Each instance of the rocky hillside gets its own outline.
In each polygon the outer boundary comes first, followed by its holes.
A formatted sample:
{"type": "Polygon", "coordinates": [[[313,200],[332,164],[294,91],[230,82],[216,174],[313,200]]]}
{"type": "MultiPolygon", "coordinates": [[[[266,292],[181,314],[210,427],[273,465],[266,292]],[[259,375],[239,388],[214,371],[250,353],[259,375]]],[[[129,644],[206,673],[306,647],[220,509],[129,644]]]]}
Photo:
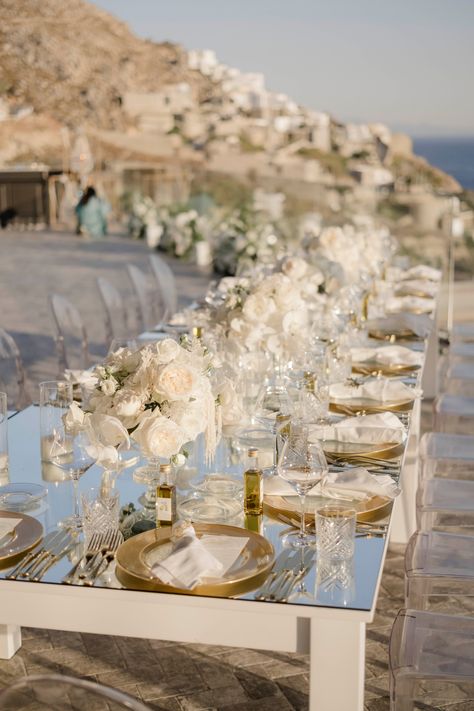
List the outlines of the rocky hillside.
{"type": "Polygon", "coordinates": [[[37,113],[46,113],[69,127],[91,124],[106,129],[119,129],[124,127],[124,117],[121,109],[122,97],[125,91],[154,91],[165,84],[186,81],[196,88],[199,93],[206,91],[206,81],[202,74],[188,70],[184,49],[172,44],[159,44],[137,38],[126,25],[109,14],[82,0],[1,0],[0,45],[0,96],[10,101],[31,105],[37,113]]]}

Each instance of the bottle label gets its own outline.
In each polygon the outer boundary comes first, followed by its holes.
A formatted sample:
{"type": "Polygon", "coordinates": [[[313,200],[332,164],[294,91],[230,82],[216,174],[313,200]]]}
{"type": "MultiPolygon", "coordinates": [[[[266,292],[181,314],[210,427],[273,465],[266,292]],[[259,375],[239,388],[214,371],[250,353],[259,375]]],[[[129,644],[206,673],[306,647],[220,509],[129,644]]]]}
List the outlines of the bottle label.
{"type": "Polygon", "coordinates": [[[172,503],[171,499],[165,498],[158,498],[156,502],[156,507],[157,519],[160,521],[172,521],[172,503]]]}

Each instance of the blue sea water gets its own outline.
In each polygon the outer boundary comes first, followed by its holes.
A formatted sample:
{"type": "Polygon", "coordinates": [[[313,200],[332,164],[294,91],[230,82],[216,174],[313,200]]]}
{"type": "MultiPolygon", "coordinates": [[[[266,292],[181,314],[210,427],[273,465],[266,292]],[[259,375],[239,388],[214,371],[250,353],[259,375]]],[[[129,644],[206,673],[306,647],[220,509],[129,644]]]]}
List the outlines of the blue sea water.
{"type": "Polygon", "coordinates": [[[413,140],[415,153],[427,159],[430,163],[456,178],[461,185],[466,189],[474,189],[474,137],[470,138],[456,138],[414,138],[413,140]]]}

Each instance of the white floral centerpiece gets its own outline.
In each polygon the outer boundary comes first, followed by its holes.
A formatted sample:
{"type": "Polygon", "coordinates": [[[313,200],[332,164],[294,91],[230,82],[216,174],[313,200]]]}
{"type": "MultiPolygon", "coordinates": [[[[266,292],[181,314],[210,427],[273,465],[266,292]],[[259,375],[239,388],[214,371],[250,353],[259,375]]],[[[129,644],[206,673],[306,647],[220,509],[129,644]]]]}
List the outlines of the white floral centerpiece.
{"type": "Polygon", "coordinates": [[[213,455],[217,439],[215,402],[209,375],[211,367],[210,356],[200,343],[194,340],[179,344],[170,338],[136,349],[120,348],[92,371],[95,380],[84,410],[73,404],[65,423],[71,428],[88,430],[94,455],[100,465],[109,466],[118,460],[117,448],[129,446],[130,437],[136,442],[145,457],[180,460],[183,446],[205,432],[208,457],[213,455]]]}

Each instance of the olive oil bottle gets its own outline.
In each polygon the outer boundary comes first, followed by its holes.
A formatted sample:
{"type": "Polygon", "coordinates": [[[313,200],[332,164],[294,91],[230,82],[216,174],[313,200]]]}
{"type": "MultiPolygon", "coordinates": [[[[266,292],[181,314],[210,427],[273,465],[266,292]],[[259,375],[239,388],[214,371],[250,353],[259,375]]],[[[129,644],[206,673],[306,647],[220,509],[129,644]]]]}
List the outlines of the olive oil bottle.
{"type": "Polygon", "coordinates": [[[166,526],[170,526],[174,524],[177,518],[177,500],[176,487],[171,482],[171,464],[160,464],[160,482],[157,488],[156,497],[156,527],[166,526]]]}
{"type": "Polygon", "coordinates": [[[248,451],[248,463],[246,471],[244,473],[244,512],[247,514],[263,514],[263,475],[258,466],[258,449],[251,447],[248,451]]]}

